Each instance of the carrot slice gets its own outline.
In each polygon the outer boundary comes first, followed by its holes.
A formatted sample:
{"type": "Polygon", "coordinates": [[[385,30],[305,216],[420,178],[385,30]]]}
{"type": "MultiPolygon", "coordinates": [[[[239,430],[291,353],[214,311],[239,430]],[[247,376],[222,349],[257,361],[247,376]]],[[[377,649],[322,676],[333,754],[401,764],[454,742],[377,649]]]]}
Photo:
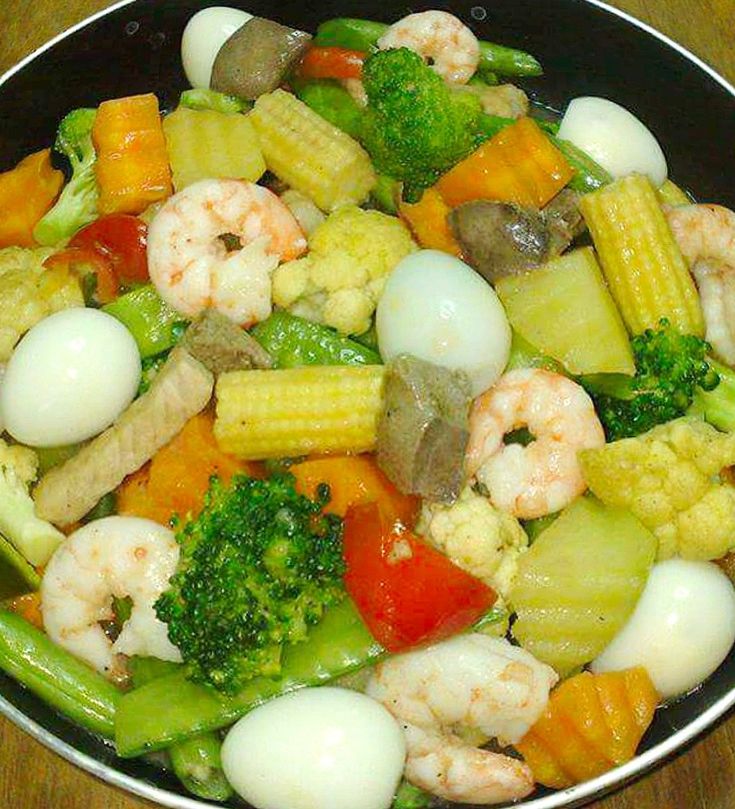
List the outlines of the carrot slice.
{"type": "Polygon", "coordinates": [[[64,181],[63,173],[51,167],[51,149],[44,149],[28,156],[22,160],[12,169],[0,174],[0,247],[17,246],[27,247],[35,244],[33,237],[33,229],[36,224],[50,208],[60,191],[64,181]]]}
{"type": "Polygon", "coordinates": [[[595,674],[584,672],[566,680],[552,693],[545,711],[516,747],[532,769],[537,782],[555,788],[564,788],[596,776],[633,758],[641,738],[652,720],[659,697],[645,669],[639,667],[623,671],[595,674]]]}
{"type": "Polygon", "coordinates": [[[97,154],[95,169],[100,191],[98,206],[100,213],[139,213],[152,204],[169,196],[172,192],[171,176],[166,145],[156,95],[146,94],[105,101],[99,106],[93,127],[92,136],[97,154]]]}
{"type": "Polygon", "coordinates": [[[400,217],[407,223],[419,244],[424,248],[440,250],[459,257],[461,256],[461,250],[452,233],[447,221],[447,216],[451,210],[438,191],[434,188],[429,188],[423,194],[419,202],[412,204],[401,202],[399,206],[400,217]]]}
{"type": "Polygon", "coordinates": [[[574,171],[563,155],[530,117],[524,117],[502,130],[439,179],[436,188],[450,208],[471,200],[482,199],[516,203],[524,206],[540,208],[547,204],[572,178],[574,171]]]}

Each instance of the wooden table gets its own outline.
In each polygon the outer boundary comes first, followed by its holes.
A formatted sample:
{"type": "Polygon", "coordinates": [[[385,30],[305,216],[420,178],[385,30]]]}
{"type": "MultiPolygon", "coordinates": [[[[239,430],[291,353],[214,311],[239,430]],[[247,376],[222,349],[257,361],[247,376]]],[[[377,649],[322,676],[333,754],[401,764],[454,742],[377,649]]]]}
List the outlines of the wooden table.
{"type": "MultiPolygon", "coordinates": [[[[0,809],[151,809],[152,805],[106,785],[63,761],[0,717],[0,809]]],[[[691,749],[661,769],[614,796],[596,804],[594,809],[732,809],[735,805],[735,717],[731,717],[691,749]]],[[[735,30],[735,0],[610,0],[613,4],[650,23],[690,48],[735,82],[735,49],[732,37],[735,30]]],[[[0,73],[50,37],[91,13],[108,5],[108,0],[0,0],[0,73]]]]}

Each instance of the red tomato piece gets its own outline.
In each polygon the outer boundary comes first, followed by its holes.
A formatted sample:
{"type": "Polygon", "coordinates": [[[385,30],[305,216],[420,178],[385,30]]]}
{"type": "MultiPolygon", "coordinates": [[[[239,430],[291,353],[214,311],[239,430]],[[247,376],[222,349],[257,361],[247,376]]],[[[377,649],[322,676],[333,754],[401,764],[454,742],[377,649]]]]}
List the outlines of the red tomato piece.
{"type": "Polygon", "coordinates": [[[48,269],[60,268],[81,278],[90,274],[95,276],[94,298],[95,302],[101,305],[108,303],[115,299],[119,293],[119,284],[118,279],[109,260],[95,250],[83,247],[69,247],[51,255],[43,264],[48,269]]]}
{"type": "Polygon", "coordinates": [[[322,47],[314,46],[307,50],[299,67],[299,75],[305,79],[359,79],[362,75],[363,64],[366,54],[362,52],[338,47],[322,47]]]}
{"type": "Polygon", "coordinates": [[[99,218],[76,233],[69,243],[69,247],[78,247],[93,250],[109,260],[117,277],[125,283],[148,281],[147,252],[147,225],[137,217],[127,214],[112,214],[99,218]]]}
{"type": "Polygon", "coordinates": [[[497,594],[483,582],[454,565],[448,558],[412,533],[390,523],[382,514],[376,502],[351,507],[347,512],[344,529],[344,554],[346,563],[345,586],[374,637],[389,651],[398,652],[423,643],[439,641],[466,629],[486,612],[496,602],[497,594]]]}

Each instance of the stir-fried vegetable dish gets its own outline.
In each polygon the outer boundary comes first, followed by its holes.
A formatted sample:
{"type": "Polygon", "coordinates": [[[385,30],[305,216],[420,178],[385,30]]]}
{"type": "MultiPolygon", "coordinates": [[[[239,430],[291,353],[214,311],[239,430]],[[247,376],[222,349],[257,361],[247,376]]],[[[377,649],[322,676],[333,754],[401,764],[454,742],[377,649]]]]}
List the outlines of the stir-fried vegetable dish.
{"type": "Polygon", "coordinates": [[[478,805],[519,801],[541,786],[565,789],[631,760],[658,707],[699,687],[729,655],[735,638],[735,213],[679,189],[653,132],[611,98],[575,98],[559,115],[527,98],[523,81],[543,71],[531,54],[480,40],[467,23],[444,11],[423,11],[392,22],[331,18],[311,33],[218,6],[196,13],[184,31],[181,57],[190,86],[166,115],[151,92],[69,111],[43,148],[0,174],[0,428],[0,668],[126,758],[158,751],[187,791],[211,802],[242,798],[258,809],[407,809],[445,800],[478,805]]]}

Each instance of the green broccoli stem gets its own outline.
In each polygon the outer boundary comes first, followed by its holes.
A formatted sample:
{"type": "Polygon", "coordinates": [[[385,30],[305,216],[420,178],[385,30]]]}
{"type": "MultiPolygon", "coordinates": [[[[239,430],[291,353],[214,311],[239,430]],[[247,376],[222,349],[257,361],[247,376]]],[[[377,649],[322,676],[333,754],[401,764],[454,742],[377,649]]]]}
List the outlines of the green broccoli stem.
{"type": "Polygon", "coordinates": [[[115,737],[117,750],[120,756],[133,757],[151,751],[164,749],[194,735],[228,726],[252,708],[274,697],[303,686],[318,685],[374,662],[386,652],[373,638],[349,599],[327,610],[322,621],[311,629],[305,642],[287,646],[283,653],[282,671],[278,678],[254,677],[233,697],[188,680],[184,670],[153,681],[124,695],[120,701],[115,721],[115,737]]]}
{"type": "Polygon", "coordinates": [[[38,590],[41,580],[37,570],[0,534],[0,601],[38,590]]]}
{"type": "Polygon", "coordinates": [[[379,174],[375,185],[371,192],[371,200],[377,209],[385,213],[392,215],[398,215],[398,203],[402,194],[402,186],[400,182],[388,176],[379,174]]]}
{"type": "Polygon", "coordinates": [[[418,787],[403,779],[397,789],[390,809],[424,809],[430,805],[432,796],[418,787]]]}
{"type": "Polygon", "coordinates": [[[103,311],[113,316],[125,325],[134,338],[143,359],[156,355],[173,347],[181,335],[180,325],[182,321],[182,316],[166,304],[160,297],[152,285],[143,285],[120,296],[110,303],[102,307],[103,311]]]}
{"type": "Polygon", "coordinates": [[[719,430],[730,432],[735,432],[735,370],[715,360],[708,358],[708,363],[718,374],[720,378],[719,384],[712,390],[706,391],[697,387],[692,404],[688,412],[693,415],[699,415],[719,430]]]}
{"type": "MultiPolygon", "coordinates": [[[[221,763],[221,741],[215,732],[204,732],[172,745],[168,750],[173,770],[186,789],[196,796],[206,800],[225,801],[234,793],[225,777],[221,763]]],[[[161,677],[165,677],[182,669],[181,665],[148,657],[132,657],[129,666],[134,687],[139,688],[161,677]]]]}
{"type": "Polygon", "coordinates": [[[81,726],[106,738],[113,738],[115,713],[121,694],[109,681],[51,641],[45,634],[14,613],[0,609],[0,668],[65,716],[81,726]]]}
{"type": "Polygon", "coordinates": [[[328,79],[320,80],[303,81],[294,77],[289,80],[292,89],[298,98],[306,104],[323,118],[352,137],[358,140],[362,126],[363,110],[344,87],[337,82],[328,79]]]}
{"type": "Polygon", "coordinates": [[[368,365],[381,364],[381,358],[377,352],[358,342],[342,336],[332,329],[284,312],[277,312],[253,328],[252,335],[272,357],[277,368],[290,368],[308,365],[368,365]]]}
{"type": "MultiPolygon", "coordinates": [[[[389,28],[387,24],[366,20],[350,18],[336,18],[324,22],[318,27],[314,42],[317,46],[334,46],[367,52],[375,51],[377,43],[389,28]]],[[[505,76],[528,77],[541,75],[543,71],[539,62],[531,55],[523,51],[492,43],[480,41],[480,61],[478,69],[481,73],[495,73],[505,76]]]]}

